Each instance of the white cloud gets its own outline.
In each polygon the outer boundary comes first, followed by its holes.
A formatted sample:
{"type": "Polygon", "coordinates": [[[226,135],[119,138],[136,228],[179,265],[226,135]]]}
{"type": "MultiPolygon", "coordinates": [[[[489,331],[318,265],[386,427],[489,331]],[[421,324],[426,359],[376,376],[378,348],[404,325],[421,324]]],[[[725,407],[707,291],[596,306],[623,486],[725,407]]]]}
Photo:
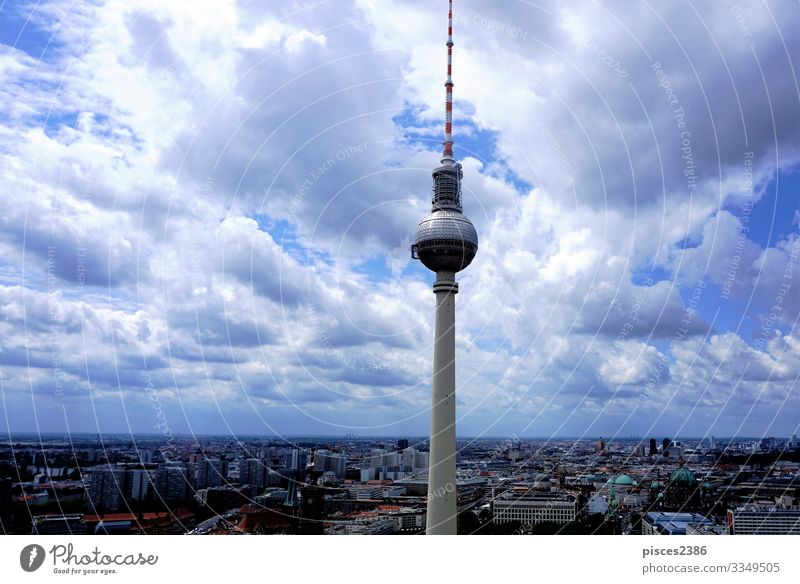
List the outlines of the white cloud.
{"type": "MultiPolygon", "coordinates": [[[[404,263],[409,236],[429,205],[430,171],[439,158],[444,72],[443,14],[422,0],[397,6],[384,2],[275,7],[229,2],[201,5],[51,3],[37,11],[34,23],[53,33],[58,49],[38,61],[18,47],[0,49],[0,95],[9,108],[0,128],[2,276],[0,336],[7,391],[22,392],[32,379],[43,408],[53,401],[53,353],[59,350],[76,400],[122,391],[135,424],[148,427],[141,374],[147,370],[164,398],[199,404],[187,427],[209,427],[216,408],[233,419],[277,407],[294,431],[304,421],[311,432],[360,422],[365,407],[376,414],[374,425],[425,431],[432,332],[432,295],[417,265],[404,263]]],[[[724,404],[728,429],[753,406],[795,407],[797,294],[778,298],[796,255],[796,235],[786,235],[770,248],[741,238],[741,209],[764,196],[776,166],[786,170],[798,161],[798,98],[791,71],[797,10],[782,10],[779,23],[760,5],[741,4],[751,36],[746,37],[727,8],[706,6],[531,5],[480,1],[456,10],[456,145],[465,167],[465,209],[478,228],[482,247],[458,294],[459,398],[467,433],[516,431],[530,423],[542,431],[574,432],[598,423],[612,429],[638,407],[649,412],[645,423],[684,407],[709,424],[724,404]],[[734,257],[739,257],[730,298],[754,300],[741,313],[710,331],[713,309],[694,314],[684,340],[671,346],[696,280],[724,286],[734,257]],[[692,167],[686,157],[675,105],[685,110],[692,167]],[[777,301],[782,309],[759,347],[757,337],[777,301]],[[667,370],[643,400],[642,385],[668,360],[667,370]],[[748,152],[753,152],[752,185],[742,176],[748,152]],[[665,79],[679,102],[670,105],[665,79]]],[[[120,414],[101,400],[97,410],[117,421],[120,414]]]]}

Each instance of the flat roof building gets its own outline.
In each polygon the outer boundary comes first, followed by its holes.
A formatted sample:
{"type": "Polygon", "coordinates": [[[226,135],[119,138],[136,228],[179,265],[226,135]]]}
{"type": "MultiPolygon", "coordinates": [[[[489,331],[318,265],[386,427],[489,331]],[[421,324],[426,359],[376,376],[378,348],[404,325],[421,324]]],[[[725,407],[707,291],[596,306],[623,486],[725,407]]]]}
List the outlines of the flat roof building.
{"type": "Polygon", "coordinates": [[[780,535],[800,535],[800,507],[792,507],[786,508],[773,505],[744,505],[728,511],[728,524],[731,534],[735,535],[754,534],[765,535],[769,534],[780,535]]]}
{"type": "Polygon", "coordinates": [[[707,525],[711,525],[712,521],[704,516],[696,513],[676,512],[647,512],[642,521],[642,535],[686,535],[689,529],[690,524],[698,526],[707,525]]]}
{"type": "Polygon", "coordinates": [[[575,521],[578,511],[577,500],[573,495],[563,493],[532,492],[521,494],[508,491],[494,499],[492,504],[493,510],[493,520],[495,524],[500,524],[518,521],[522,523],[534,524],[548,522],[563,524],[575,521]]]}

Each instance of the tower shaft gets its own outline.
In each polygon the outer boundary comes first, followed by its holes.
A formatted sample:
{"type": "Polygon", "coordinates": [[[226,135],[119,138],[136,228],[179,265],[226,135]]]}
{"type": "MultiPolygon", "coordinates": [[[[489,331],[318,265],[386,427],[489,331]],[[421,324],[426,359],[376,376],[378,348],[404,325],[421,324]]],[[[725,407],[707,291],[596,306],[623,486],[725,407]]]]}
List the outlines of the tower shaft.
{"type": "Polygon", "coordinates": [[[453,23],[452,0],[449,0],[447,54],[447,67],[444,148],[440,166],[433,171],[434,188],[431,213],[419,222],[411,252],[412,258],[418,259],[430,270],[437,274],[433,287],[436,299],[434,353],[432,383],[432,401],[426,532],[430,535],[457,535],[456,431],[455,374],[455,296],[459,291],[454,275],[471,264],[478,250],[478,236],[473,224],[463,213],[461,194],[462,166],[454,160],[452,127],[453,91],[452,73],[453,23]]]}
{"type": "Polygon", "coordinates": [[[455,299],[458,289],[454,273],[439,271],[433,287],[436,298],[434,355],[432,386],[432,406],[426,530],[427,535],[455,535],[457,531],[456,446],[455,369],[455,299]]]}

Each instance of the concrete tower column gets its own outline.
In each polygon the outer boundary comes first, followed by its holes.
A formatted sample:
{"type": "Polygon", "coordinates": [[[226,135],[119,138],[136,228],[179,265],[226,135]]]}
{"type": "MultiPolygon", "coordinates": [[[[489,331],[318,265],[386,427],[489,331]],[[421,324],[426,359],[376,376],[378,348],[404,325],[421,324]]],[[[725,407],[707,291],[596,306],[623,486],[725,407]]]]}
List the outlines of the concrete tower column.
{"type": "Polygon", "coordinates": [[[432,386],[432,406],[426,530],[427,535],[457,535],[456,449],[455,364],[455,299],[458,289],[454,273],[439,271],[433,289],[436,296],[435,335],[432,386]]]}

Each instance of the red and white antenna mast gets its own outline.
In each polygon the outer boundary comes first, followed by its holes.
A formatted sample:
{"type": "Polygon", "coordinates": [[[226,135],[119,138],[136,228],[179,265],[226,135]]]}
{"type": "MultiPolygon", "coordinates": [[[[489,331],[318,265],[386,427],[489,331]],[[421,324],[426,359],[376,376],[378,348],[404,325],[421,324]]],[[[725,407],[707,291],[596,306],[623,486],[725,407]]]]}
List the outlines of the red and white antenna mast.
{"type": "Polygon", "coordinates": [[[445,84],[446,90],[445,123],[445,135],[442,164],[449,165],[454,164],[453,151],[452,122],[453,96],[452,64],[453,32],[453,17],[452,0],[449,0],[448,27],[447,56],[447,79],[445,84]]]}

